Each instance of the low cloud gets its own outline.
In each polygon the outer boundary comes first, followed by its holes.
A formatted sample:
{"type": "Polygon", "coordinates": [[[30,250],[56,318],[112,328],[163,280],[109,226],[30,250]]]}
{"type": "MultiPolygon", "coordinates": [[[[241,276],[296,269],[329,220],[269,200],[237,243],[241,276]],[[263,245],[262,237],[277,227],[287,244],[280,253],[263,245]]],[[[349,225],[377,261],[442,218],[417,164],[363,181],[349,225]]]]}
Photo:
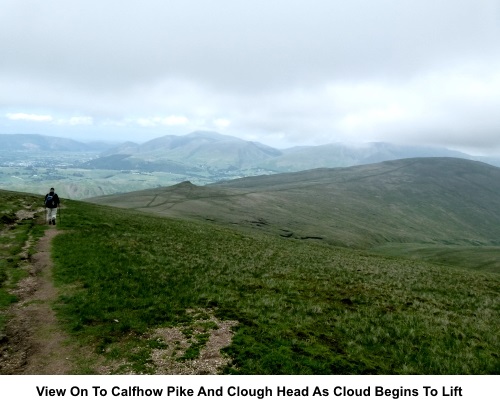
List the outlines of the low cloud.
{"type": "Polygon", "coordinates": [[[13,121],[24,121],[37,123],[48,123],[55,124],[63,126],[67,125],[72,126],[89,125],[93,125],[93,118],[89,116],[76,116],[68,118],[61,118],[57,119],[50,115],[46,115],[23,113],[6,113],[5,117],[13,121]]]}
{"type": "Polygon", "coordinates": [[[48,132],[84,138],[131,140],[139,142],[166,134],[182,135],[194,130],[214,130],[276,146],[286,146],[340,142],[394,141],[469,148],[475,144],[487,152],[500,153],[500,50],[498,46],[500,6],[497,0],[423,0],[411,3],[386,0],[354,0],[347,2],[326,0],[224,1],[211,3],[192,0],[165,2],[148,0],[144,3],[88,0],[62,3],[57,0],[43,2],[6,0],[0,16],[0,35],[10,40],[0,42],[0,52],[4,57],[0,70],[0,125],[11,131],[48,132]]]}
{"type": "Polygon", "coordinates": [[[146,127],[167,126],[165,127],[178,126],[184,126],[189,123],[189,119],[185,116],[181,116],[171,115],[172,116],[162,117],[139,118],[134,121],[140,126],[146,127]]]}
{"type": "Polygon", "coordinates": [[[51,122],[53,121],[53,117],[49,115],[30,114],[26,113],[8,113],[4,115],[10,120],[17,121],[23,121],[44,122],[51,122]]]}
{"type": "Polygon", "coordinates": [[[231,121],[227,119],[222,118],[218,118],[218,119],[213,120],[213,125],[214,123],[215,127],[221,130],[225,130],[227,128],[231,125],[231,121]]]}
{"type": "Polygon", "coordinates": [[[72,117],[68,119],[61,119],[56,122],[60,125],[79,126],[83,125],[86,126],[92,125],[94,121],[92,117],[86,116],[75,116],[77,117],[72,117]]]}

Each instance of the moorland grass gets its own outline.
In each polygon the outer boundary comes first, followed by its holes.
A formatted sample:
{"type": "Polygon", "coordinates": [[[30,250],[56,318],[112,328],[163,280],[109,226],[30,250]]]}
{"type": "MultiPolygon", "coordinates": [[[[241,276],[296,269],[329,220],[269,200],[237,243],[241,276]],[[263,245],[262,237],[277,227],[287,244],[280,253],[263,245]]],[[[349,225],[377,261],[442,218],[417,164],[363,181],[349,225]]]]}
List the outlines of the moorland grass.
{"type": "Polygon", "coordinates": [[[411,243],[400,243],[398,244],[387,244],[371,249],[372,252],[377,252],[387,256],[405,257],[418,260],[424,260],[429,262],[454,266],[461,267],[471,270],[476,270],[500,273],[500,246],[472,246],[454,245],[411,243]]]}
{"type": "MultiPolygon", "coordinates": [[[[335,247],[312,241],[290,240],[268,235],[245,233],[207,223],[166,218],[68,200],[62,224],[57,225],[66,231],[55,238],[53,247],[54,275],[61,292],[57,307],[58,314],[71,334],[111,359],[121,361],[122,366],[112,372],[155,372],[149,355],[159,342],[147,339],[151,330],[160,327],[192,324],[188,309],[212,307],[219,318],[238,321],[232,344],[224,351],[234,360],[222,372],[241,374],[495,374],[500,372],[499,312],[500,275],[490,272],[474,271],[397,258],[379,257],[362,251],[335,247]]],[[[202,335],[185,357],[195,357],[205,342],[202,335]]]]}

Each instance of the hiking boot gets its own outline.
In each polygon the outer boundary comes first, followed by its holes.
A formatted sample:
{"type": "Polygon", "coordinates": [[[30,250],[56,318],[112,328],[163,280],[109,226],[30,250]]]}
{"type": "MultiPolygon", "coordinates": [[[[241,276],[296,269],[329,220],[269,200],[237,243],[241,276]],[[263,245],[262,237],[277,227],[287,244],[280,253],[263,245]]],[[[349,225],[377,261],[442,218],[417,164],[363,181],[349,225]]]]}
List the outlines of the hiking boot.
{"type": "Polygon", "coordinates": [[[54,218],[52,221],[53,226],[54,225],[56,225],[56,222],[54,218]]]}

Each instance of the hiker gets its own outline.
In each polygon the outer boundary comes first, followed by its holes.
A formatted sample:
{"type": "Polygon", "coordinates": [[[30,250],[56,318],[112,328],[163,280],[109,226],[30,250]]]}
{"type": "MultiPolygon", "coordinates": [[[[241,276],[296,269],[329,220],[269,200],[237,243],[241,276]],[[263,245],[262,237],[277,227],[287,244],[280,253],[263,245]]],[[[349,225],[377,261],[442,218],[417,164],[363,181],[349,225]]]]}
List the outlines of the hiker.
{"type": "Polygon", "coordinates": [[[57,208],[59,207],[60,201],[58,195],[55,193],[54,188],[51,188],[49,193],[45,196],[44,204],[46,208],[47,220],[48,224],[51,224],[56,225],[56,220],[57,208]]]}

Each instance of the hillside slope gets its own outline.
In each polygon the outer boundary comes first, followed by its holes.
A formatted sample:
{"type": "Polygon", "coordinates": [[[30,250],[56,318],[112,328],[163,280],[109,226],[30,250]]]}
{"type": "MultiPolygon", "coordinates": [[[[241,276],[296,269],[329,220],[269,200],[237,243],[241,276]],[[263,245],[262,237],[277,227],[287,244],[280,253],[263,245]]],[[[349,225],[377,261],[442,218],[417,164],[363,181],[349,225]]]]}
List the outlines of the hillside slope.
{"type": "MultiPolygon", "coordinates": [[[[496,374],[500,373],[499,274],[480,272],[401,259],[385,258],[357,250],[276,237],[260,233],[250,234],[205,222],[165,218],[133,211],[68,200],[56,229],[63,230],[52,241],[53,276],[60,292],[53,305],[58,321],[69,337],[68,344],[82,349],[82,358],[76,350],[70,357],[78,368],[74,374],[146,374],[207,373],[193,364],[205,364],[207,349],[212,360],[221,349],[213,350],[212,336],[225,334],[223,361],[211,370],[220,373],[265,375],[270,374],[422,374],[431,375],[496,374]]],[[[22,243],[28,227],[39,235],[49,227],[24,220],[12,228],[10,218],[22,204],[36,204],[38,197],[0,191],[1,211],[7,213],[5,222],[0,224],[1,242],[7,255],[4,277],[0,277],[0,296],[6,306],[16,300],[15,284],[25,275],[26,255],[12,243],[22,243]]],[[[200,190],[185,182],[177,187],[178,194],[200,190]]],[[[229,195],[231,191],[219,189],[212,192],[229,195]]],[[[0,340],[0,353],[6,341],[5,337],[0,340]]],[[[38,300],[29,303],[29,308],[40,304],[38,300]]],[[[55,336],[52,328],[47,336],[55,336]]],[[[36,272],[35,277],[46,277],[36,272]]]]}
{"type": "Polygon", "coordinates": [[[384,162],[377,164],[335,169],[320,169],[280,175],[250,177],[202,187],[184,183],[175,186],[93,199],[97,203],[136,209],[161,215],[202,219],[233,226],[263,230],[286,237],[302,239],[321,239],[336,245],[366,247],[392,242],[416,242],[471,245],[500,245],[500,169],[483,163],[453,158],[419,158],[384,162]]]}

